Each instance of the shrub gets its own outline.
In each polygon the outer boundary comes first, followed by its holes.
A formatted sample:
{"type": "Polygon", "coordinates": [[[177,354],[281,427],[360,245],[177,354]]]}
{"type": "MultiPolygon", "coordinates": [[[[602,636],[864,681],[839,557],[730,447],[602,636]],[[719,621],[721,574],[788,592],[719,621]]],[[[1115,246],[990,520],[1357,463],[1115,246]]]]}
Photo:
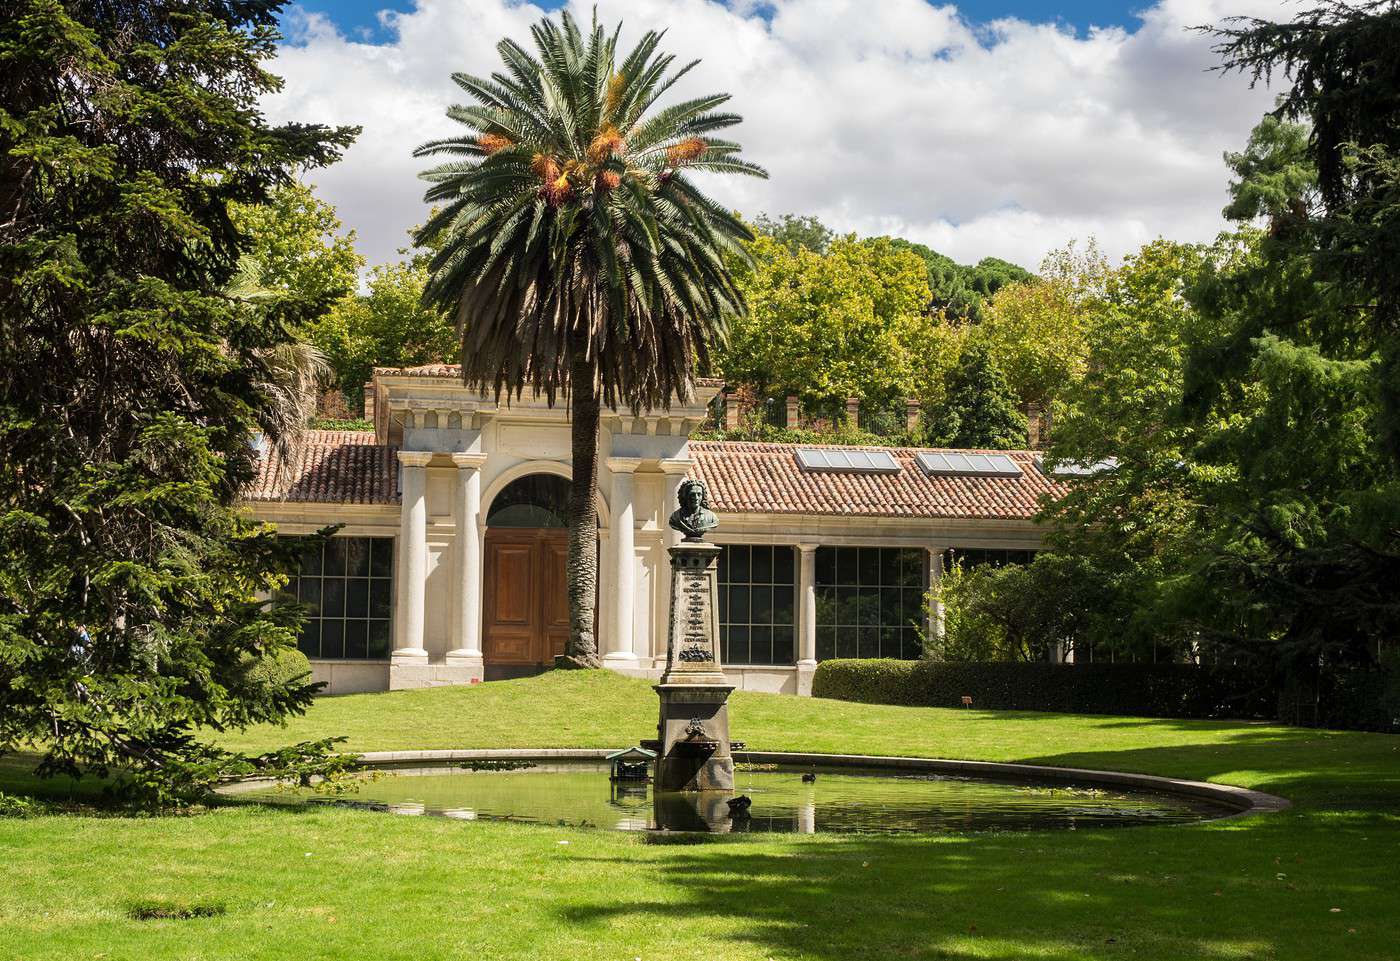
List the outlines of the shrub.
{"type": "Polygon", "coordinates": [[[316,417],[311,420],[309,425],[312,429],[323,430],[356,431],[370,432],[375,429],[373,421],[363,418],[342,418],[316,417]]]}
{"type": "Polygon", "coordinates": [[[972,697],[974,708],[1184,718],[1262,718],[1274,716],[1276,691],[1272,684],[1260,681],[1256,672],[1230,667],[1201,667],[1185,664],[1101,664],[1071,665],[991,662],[975,663],[855,659],[825,661],[819,664],[813,680],[813,696],[869,703],[950,707],[960,706],[963,695],[972,697]]]}
{"type": "Polygon", "coordinates": [[[1311,678],[1293,677],[1281,686],[1278,698],[1278,718],[1284,722],[1303,726],[1388,732],[1400,732],[1400,672],[1392,662],[1379,668],[1338,667],[1325,670],[1311,678]]]}
{"type": "Polygon", "coordinates": [[[21,819],[35,817],[48,813],[48,806],[42,801],[24,796],[10,795],[0,792],[0,818],[10,818],[21,819]]]}
{"type": "Polygon", "coordinates": [[[246,680],[252,685],[280,687],[309,677],[312,669],[308,658],[303,652],[295,648],[282,648],[258,661],[250,662],[245,675],[246,680]]]}

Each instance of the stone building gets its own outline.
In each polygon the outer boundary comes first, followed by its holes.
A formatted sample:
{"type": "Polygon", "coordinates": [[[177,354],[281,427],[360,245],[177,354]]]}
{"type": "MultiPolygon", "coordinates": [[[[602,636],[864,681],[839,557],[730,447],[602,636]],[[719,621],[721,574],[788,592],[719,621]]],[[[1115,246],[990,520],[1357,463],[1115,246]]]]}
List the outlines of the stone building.
{"type": "MultiPolygon", "coordinates": [[[[985,452],[830,447],[690,440],[722,384],[707,380],[692,403],[634,417],[627,411],[605,411],[600,436],[598,638],[608,668],[655,678],[666,654],[668,518],[680,480],[694,475],[706,481],[720,526],[711,539],[722,546],[720,608],[724,668],[733,683],[747,689],[806,694],[818,660],[833,657],[918,657],[927,590],[952,553],[971,563],[1025,559],[1040,546],[1041,533],[1032,520],[1041,496],[1061,493],[1061,482],[1043,472],[1033,451],[985,452]]],[[[530,396],[501,403],[464,387],[455,365],[377,370],[366,394],[372,432],[312,431],[285,469],[270,455],[246,500],[254,514],[292,535],[343,524],[326,548],[305,559],[290,588],[314,611],[301,641],[317,676],[335,693],[474,682],[538,672],[561,651],[569,629],[565,587],[570,449],[567,409],[530,396]]]]}

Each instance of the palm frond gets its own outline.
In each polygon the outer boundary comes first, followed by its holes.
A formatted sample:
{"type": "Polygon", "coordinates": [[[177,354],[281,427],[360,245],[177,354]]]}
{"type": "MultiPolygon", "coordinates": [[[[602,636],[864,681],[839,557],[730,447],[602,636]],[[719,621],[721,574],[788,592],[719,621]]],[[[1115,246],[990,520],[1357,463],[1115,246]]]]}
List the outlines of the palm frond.
{"type": "Polygon", "coordinates": [[[474,386],[514,395],[533,388],[551,400],[567,391],[581,359],[607,402],[637,407],[663,407],[692,388],[695,367],[724,336],[729,316],[744,309],[742,296],[726,269],[750,234],[728,208],[703,194],[681,171],[766,175],[760,166],[742,160],[738,144],[709,136],[740,123],[739,115],[718,109],[731,98],[722,92],[663,105],[659,101],[694,67],[661,50],[662,34],[648,31],[623,55],[618,48],[618,31],[579,22],[567,12],[535,23],[528,46],[506,40],[497,45],[502,67],[488,77],[454,73],[453,79],[472,101],[449,111],[464,133],[420,145],[417,156],[441,156],[447,161],[424,172],[428,200],[439,207],[416,236],[436,245],[424,298],[456,316],[463,343],[463,377],[474,386]]]}

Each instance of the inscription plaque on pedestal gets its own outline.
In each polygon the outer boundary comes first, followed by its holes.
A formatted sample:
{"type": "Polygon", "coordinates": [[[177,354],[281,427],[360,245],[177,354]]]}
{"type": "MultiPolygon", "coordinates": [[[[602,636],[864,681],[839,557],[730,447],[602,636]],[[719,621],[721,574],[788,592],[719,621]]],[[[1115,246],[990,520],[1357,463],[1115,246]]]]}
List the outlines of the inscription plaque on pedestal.
{"type": "Polygon", "coordinates": [[[682,543],[669,549],[672,564],[671,613],[668,635],[667,662],[661,683],[726,683],[720,664],[717,611],[717,561],[721,548],[710,543],[682,543]]]}

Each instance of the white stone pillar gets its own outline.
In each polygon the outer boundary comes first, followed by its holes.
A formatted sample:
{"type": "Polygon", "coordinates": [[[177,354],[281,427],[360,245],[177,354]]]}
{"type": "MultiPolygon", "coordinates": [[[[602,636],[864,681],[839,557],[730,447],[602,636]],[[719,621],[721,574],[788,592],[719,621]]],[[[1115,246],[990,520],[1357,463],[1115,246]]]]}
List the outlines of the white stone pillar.
{"type": "Polygon", "coordinates": [[[816,614],[815,555],[818,544],[799,544],[798,597],[798,618],[797,622],[798,636],[797,691],[798,695],[811,696],[812,680],[817,665],[816,650],[816,614]]]}
{"type": "Polygon", "coordinates": [[[428,656],[424,646],[425,591],[428,560],[426,534],[427,507],[426,500],[426,467],[433,456],[431,452],[400,451],[398,455],[402,468],[402,496],[399,556],[399,578],[398,643],[393,653],[394,662],[426,662],[428,656]]]}
{"type": "Polygon", "coordinates": [[[611,498],[611,555],[613,559],[613,625],[604,660],[616,668],[636,664],[637,658],[634,647],[635,570],[636,566],[635,541],[634,474],[640,464],[640,458],[612,457],[607,460],[607,466],[612,475],[611,498]]]}
{"type": "Polygon", "coordinates": [[[480,519],[480,470],[488,456],[482,453],[454,453],[451,458],[458,469],[454,491],[454,511],[457,527],[454,545],[455,567],[457,578],[451,649],[446,653],[447,666],[467,675],[460,680],[480,679],[483,675],[483,653],[481,647],[482,613],[481,608],[482,586],[482,549],[480,519]]]}
{"type": "MultiPolygon", "coordinates": [[[[931,603],[926,629],[927,635],[941,653],[945,634],[945,625],[944,606],[941,599],[936,599],[931,603]]],[[[940,545],[927,547],[929,562],[929,594],[935,598],[943,580],[945,548],[940,545]]]]}

